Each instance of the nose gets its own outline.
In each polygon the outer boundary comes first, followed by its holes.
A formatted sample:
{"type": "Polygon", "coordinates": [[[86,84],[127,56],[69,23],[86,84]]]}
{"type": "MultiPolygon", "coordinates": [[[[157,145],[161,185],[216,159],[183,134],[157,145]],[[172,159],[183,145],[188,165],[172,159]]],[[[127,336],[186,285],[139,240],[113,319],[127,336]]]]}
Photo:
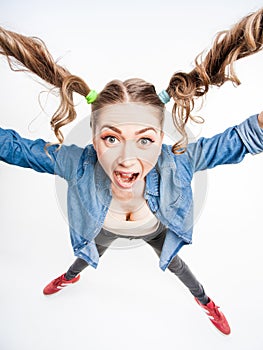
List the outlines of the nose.
{"type": "Polygon", "coordinates": [[[136,162],[136,148],[132,141],[129,140],[124,143],[121,150],[119,158],[119,164],[127,168],[133,166],[136,162]]]}

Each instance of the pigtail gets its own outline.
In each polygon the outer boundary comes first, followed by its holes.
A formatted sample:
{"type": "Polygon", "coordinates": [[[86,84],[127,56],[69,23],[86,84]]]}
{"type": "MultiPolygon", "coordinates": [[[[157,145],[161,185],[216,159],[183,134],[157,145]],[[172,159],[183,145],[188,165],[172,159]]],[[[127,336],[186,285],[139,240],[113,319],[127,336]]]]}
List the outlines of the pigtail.
{"type": "Polygon", "coordinates": [[[200,122],[200,118],[193,117],[191,113],[193,110],[196,98],[203,96],[208,92],[209,86],[214,85],[219,87],[227,81],[232,81],[237,87],[240,83],[234,69],[234,62],[237,60],[253,54],[263,49],[263,9],[260,10],[245,17],[229,30],[223,31],[217,34],[213,43],[212,47],[207,53],[203,52],[195,58],[195,68],[189,73],[178,72],[173,75],[166,91],[174,100],[174,104],[172,112],[173,119],[175,126],[183,137],[173,146],[173,152],[177,154],[184,152],[188,142],[185,126],[189,119],[200,122]]]}
{"type": "Polygon", "coordinates": [[[15,71],[27,71],[32,72],[51,85],[59,89],[60,99],[60,105],[52,117],[51,122],[51,126],[58,140],[58,143],[62,144],[64,140],[63,134],[60,130],[61,127],[73,121],[76,117],[76,113],[73,100],[73,91],[85,97],[90,91],[90,89],[86,83],[80,78],[72,74],[67,70],[56,63],[46,47],[43,41],[38,38],[32,37],[27,37],[4,29],[0,26],[0,54],[6,56],[11,69],[15,71]]]}

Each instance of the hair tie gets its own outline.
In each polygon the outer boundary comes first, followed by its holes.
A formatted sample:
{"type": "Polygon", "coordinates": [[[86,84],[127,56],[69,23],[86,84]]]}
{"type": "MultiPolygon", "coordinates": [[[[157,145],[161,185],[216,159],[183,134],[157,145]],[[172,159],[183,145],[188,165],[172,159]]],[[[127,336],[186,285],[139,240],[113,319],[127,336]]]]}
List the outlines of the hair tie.
{"type": "Polygon", "coordinates": [[[92,104],[97,98],[98,94],[95,90],[91,90],[87,96],[85,97],[86,99],[88,104],[92,104]]]}
{"type": "Polygon", "coordinates": [[[162,90],[158,95],[159,99],[165,104],[169,102],[171,98],[170,97],[166,90],[162,90]]]}

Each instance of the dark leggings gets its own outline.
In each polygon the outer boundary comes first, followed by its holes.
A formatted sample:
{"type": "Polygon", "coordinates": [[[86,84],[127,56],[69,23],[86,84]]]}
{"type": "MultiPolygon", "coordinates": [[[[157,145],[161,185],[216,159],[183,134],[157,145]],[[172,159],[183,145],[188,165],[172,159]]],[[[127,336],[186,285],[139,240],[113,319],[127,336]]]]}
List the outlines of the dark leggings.
{"type": "MultiPolygon", "coordinates": [[[[203,304],[208,303],[209,299],[204,290],[203,286],[200,284],[184,261],[177,255],[176,255],[171,262],[168,267],[169,270],[176,275],[195,297],[203,304]]],[[[166,232],[166,228],[160,225],[159,228],[155,233],[146,236],[138,237],[149,244],[154,250],[160,258],[166,232]]],[[[110,232],[102,229],[98,235],[95,239],[96,246],[98,250],[99,256],[100,258],[113,241],[119,237],[124,237],[110,232]]],[[[77,258],[65,274],[65,278],[69,280],[75,277],[83,270],[89,265],[86,261],[80,258],[77,258]]],[[[124,236],[131,239],[135,237],[128,236],[130,237],[124,236]]]]}

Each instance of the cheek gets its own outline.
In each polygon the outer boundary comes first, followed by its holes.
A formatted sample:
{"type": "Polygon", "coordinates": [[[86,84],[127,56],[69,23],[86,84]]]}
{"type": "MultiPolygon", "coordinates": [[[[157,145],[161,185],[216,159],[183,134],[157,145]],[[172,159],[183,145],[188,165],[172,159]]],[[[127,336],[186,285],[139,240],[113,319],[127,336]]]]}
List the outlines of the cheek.
{"type": "Polygon", "coordinates": [[[154,147],[150,147],[152,148],[142,153],[140,158],[143,163],[144,168],[150,170],[156,165],[160,152],[160,148],[156,146],[156,148],[154,147]]]}
{"type": "Polygon", "coordinates": [[[108,150],[107,149],[103,141],[99,138],[97,139],[95,139],[93,143],[98,157],[99,159],[103,157],[104,153],[108,150]]]}
{"type": "Polygon", "coordinates": [[[116,149],[112,148],[108,148],[104,146],[105,147],[98,147],[97,152],[97,156],[99,161],[101,165],[107,173],[113,169],[118,159],[119,155],[119,151],[116,149]]]}

